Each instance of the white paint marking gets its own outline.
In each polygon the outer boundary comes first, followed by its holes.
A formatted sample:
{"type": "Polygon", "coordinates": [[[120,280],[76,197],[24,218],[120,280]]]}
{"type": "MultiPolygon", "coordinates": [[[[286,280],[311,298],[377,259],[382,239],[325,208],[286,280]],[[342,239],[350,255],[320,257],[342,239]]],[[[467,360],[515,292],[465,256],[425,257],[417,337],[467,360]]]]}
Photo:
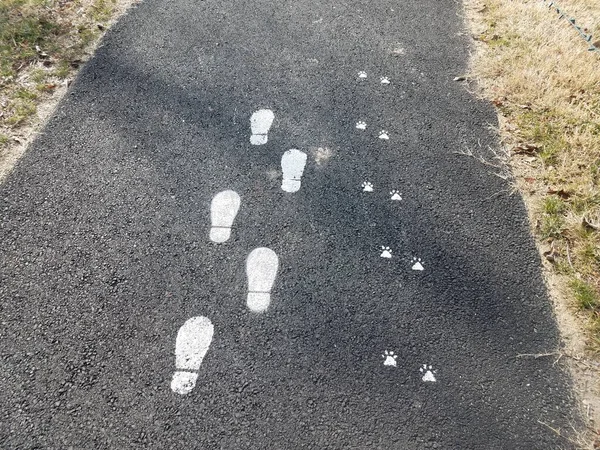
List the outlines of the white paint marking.
{"type": "Polygon", "coordinates": [[[356,124],[356,129],[363,130],[365,130],[367,128],[367,124],[363,121],[358,121],[356,124]]]}
{"type": "Polygon", "coordinates": [[[211,203],[211,222],[210,237],[211,241],[218,243],[226,242],[230,237],[232,225],[239,210],[240,204],[240,197],[235,191],[227,190],[219,193],[214,196],[211,203]]]}
{"type": "Polygon", "coordinates": [[[396,201],[401,201],[402,199],[401,195],[403,195],[397,190],[393,190],[390,192],[391,198],[391,200],[396,201]]]}
{"type": "Polygon", "coordinates": [[[384,354],[381,356],[385,359],[383,364],[386,366],[391,366],[396,367],[397,365],[397,355],[395,355],[393,351],[391,351],[385,350],[384,354]]]}
{"type": "Polygon", "coordinates": [[[416,271],[423,271],[424,269],[421,259],[413,257],[411,263],[413,264],[411,268],[416,271]]]}
{"type": "Polygon", "coordinates": [[[373,192],[373,184],[368,181],[364,181],[361,186],[362,187],[364,192],[373,192]]]}
{"type": "Polygon", "coordinates": [[[380,77],[380,83],[385,85],[389,85],[390,83],[390,81],[388,77],[382,77],[384,76],[380,77]]]}
{"type": "Polygon", "coordinates": [[[298,191],[301,186],[301,178],[306,164],[307,158],[307,154],[296,149],[291,149],[284,153],[281,160],[281,164],[283,176],[282,183],[282,190],[292,193],[298,191]]]}
{"type": "Polygon", "coordinates": [[[385,130],[381,130],[379,134],[379,139],[385,140],[389,140],[389,136],[385,130]]]}
{"type": "Polygon", "coordinates": [[[436,379],[434,375],[437,371],[433,369],[431,365],[429,365],[429,366],[425,364],[419,369],[422,374],[423,372],[422,381],[427,382],[436,382],[436,379]]]}
{"type": "Polygon", "coordinates": [[[364,71],[359,71],[358,74],[358,78],[361,79],[366,79],[367,77],[367,73],[364,71]]]}
{"type": "Polygon", "coordinates": [[[250,119],[252,136],[251,134],[250,141],[252,145],[262,145],[267,143],[268,139],[268,133],[274,120],[274,113],[269,109],[262,109],[254,112],[250,119]]]}
{"type": "Polygon", "coordinates": [[[392,251],[390,247],[382,246],[381,245],[382,252],[380,256],[383,258],[388,258],[388,259],[392,258],[392,251]]]}
{"type": "Polygon", "coordinates": [[[275,252],[268,248],[255,248],[247,258],[246,265],[246,269],[248,281],[248,287],[247,306],[251,311],[260,313],[266,311],[270,304],[271,297],[270,293],[276,277],[278,269],[279,259],[275,252]]]}
{"type": "Polygon", "coordinates": [[[213,325],[209,319],[202,316],[189,318],[179,330],[176,339],[176,371],[173,376],[171,387],[172,391],[181,395],[185,395],[192,391],[195,386],[198,375],[198,371],[212,341],[214,330],[213,325]]]}

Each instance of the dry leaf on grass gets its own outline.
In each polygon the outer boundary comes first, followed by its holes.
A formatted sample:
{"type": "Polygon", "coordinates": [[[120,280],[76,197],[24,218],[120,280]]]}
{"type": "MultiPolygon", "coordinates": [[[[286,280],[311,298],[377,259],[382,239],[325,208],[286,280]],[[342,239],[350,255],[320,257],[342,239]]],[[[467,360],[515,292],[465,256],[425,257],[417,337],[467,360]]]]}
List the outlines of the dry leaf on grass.
{"type": "Polygon", "coordinates": [[[572,193],[567,191],[563,189],[558,189],[548,188],[547,193],[552,195],[556,195],[565,200],[571,197],[572,193]]]}
{"type": "Polygon", "coordinates": [[[534,155],[540,151],[542,149],[539,145],[531,143],[521,143],[519,144],[513,148],[514,153],[519,154],[530,155],[534,155]]]}

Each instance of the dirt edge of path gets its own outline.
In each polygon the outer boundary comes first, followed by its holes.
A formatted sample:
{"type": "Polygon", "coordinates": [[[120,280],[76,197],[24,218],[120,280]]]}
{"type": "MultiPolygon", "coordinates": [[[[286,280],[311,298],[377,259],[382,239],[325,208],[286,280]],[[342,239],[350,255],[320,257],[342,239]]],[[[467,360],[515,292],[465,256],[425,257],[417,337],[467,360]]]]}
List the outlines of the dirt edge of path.
{"type": "MultiPolygon", "coordinates": [[[[78,70],[72,70],[66,78],[50,93],[44,95],[36,105],[37,109],[36,114],[28,119],[26,123],[16,128],[3,130],[7,135],[9,142],[3,146],[0,152],[0,184],[7,177],[27,150],[29,146],[51,118],[59,103],[68,91],[70,84],[76,77],[83,64],[92,57],[96,49],[100,44],[106,32],[124,15],[142,0],[114,0],[111,18],[102,24],[102,32],[85,48],[80,56],[81,63],[78,70]]],[[[19,79],[27,78],[36,67],[32,65],[19,75],[19,79]]],[[[86,8],[86,2],[91,4],[91,0],[82,0],[82,7],[86,8]]]]}

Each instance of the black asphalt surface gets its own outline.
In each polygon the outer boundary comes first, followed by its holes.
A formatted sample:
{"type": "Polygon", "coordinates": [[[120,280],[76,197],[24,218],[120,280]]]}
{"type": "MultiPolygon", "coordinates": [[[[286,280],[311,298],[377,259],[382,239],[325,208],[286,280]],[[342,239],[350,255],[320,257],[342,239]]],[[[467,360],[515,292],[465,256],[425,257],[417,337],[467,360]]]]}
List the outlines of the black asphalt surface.
{"type": "Polygon", "coordinates": [[[499,142],[489,128],[496,120],[491,106],[475,98],[455,77],[466,72],[469,44],[456,2],[448,0],[396,1],[145,0],[121,19],[83,70],[44,131],[0,188],[0,449],[544,449],[571,448],[570,442],[551,431],[577,425],[569,378],[554,358],[517,357],[556,350],[559,340],[522,201],[490,167],[454,152],[470,149],[489,159],[499,142]],[[196,389],[184,397],[170,390],[177,330],[188,318],[206,315],[215,326],[214,340],[202,365],[196,389]],[[275,251],[281,261],[268,312],[259,315],[247,311],[245,261],[251,249],[264,246],[275,251]],[[225,188],[238,192],[242,202],[230,241],[217,245],[208,240],[210,200],[225,188]],[[294,147],[310,155],[299,192],[281,191],[280,162],[283,152],[294,147]],[[250,146],[250,115],[259,108],[271,108],[276,116],[266,146],[250,146]],[[435,370],[436,383],[421,380],[423,363],[435,370]],[[385,350],[397,353],[397,367],[383,365],[385,350]],[[425,271],[411,271],[411,257],[421,258],[425,271]],[[381,245],[392,247],[393,259],[380,258],[381,245]],[[392,188],[402,192],[403,202],[389,201],[392,188]],[[365,179],[374,184],[374,192],[361,191],[365,179]],[[389,142],[376,138],[382,128],[390,134],[389,142]],[[355,130],[357,120],[367,121],[367,131],[355,130]],[[379,84],[379,76],[389,76],[391,85],[379,84]],[[357,79],[363,69],[369,78],[357,79]]]}

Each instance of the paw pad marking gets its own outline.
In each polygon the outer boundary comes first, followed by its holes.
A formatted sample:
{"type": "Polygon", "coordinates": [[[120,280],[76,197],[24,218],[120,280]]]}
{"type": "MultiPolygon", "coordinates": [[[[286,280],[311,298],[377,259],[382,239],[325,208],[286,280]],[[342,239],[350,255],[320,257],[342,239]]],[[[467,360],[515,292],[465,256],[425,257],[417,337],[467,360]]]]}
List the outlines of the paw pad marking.
{"type": "Polygon", "coordinates": [[[433,369],[431,365],[424,364],[419,370],[423,375],[422,377],[422,381],[427,382],[436,382],[436,379],[434,375],[437,371],[433,369]]]}
{"type": "Polygon", "coordinates": [[[392,258],[392,251],[390,247],[382,246],[381,245],[382,252],[380,256],[383,258],[387,258],[388,259],[392,258]]]}
{"type": "Polygon", "coordinates": [[[396,361],[398,356],[392,351],[385,350],[384,354],[381,356],[385,359],[383,363],[386,366],[391,366],[396,367],[397,365],[397,361],[396,361]]]}
{"type": "Polygon", "coordinates": [[[423,271],[424,269],[423,265],[422,264],[421,258],[417,258],[413,257],[411,261],[412,267],[411,265],[412,270],[419,271],[423,271]]]}
{"type": "Polygon", "coordinates": [[[397,201],[401,201],[402,199],[401,195],[403,195],[397,190],[392,190],[391,192],[390,190],[391,200],[397,201]]]}

